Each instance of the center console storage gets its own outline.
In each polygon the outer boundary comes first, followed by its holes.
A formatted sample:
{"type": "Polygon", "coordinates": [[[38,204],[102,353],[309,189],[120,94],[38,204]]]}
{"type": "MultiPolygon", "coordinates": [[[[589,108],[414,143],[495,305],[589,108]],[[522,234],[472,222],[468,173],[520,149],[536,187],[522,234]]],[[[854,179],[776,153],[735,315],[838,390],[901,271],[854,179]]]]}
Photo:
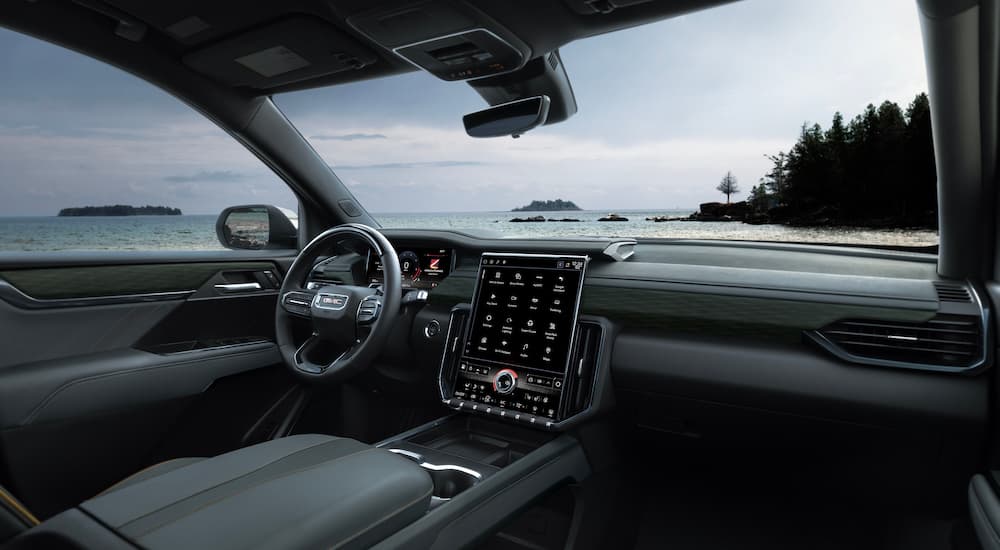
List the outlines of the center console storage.
{"type": "Polygon", "coordinates": [[[438,506],[493,475],[553,439],[552,435],[541,432],[525,430],[475,417],[465,415],[448,417],[379,444],[383,448],[414,461],[429,473],[434,484],[431,508],[438,506]]]}
{"type": "Polygon", "coordinates": [[[398,544],[416,548],[447,548],[464,547],[480,540],[539,498],[560,486],[585,479],[590,475],[590,466],[578,441],[573,436],[534,429],[492,418],[463,414],[453,414],[378,443],[378,447],[409,459],[429,473],[433,483],[430,509],[427,514],[384,541],[385,547],[394,547],[398,544]]]}
{"type": "Polygon", "coordinates": [[[137,549],[211,548],[220,550],[250,548],[369,548],[427,514],[433,493],[432,479],[426,472],[398,455],[349,439],[309,434],[280,438],[213,457],[169,462],[136,474],[108,490],[26,532],[3,548],[8,549],[50,548],[79,550],[84,548],[137,549]]]}

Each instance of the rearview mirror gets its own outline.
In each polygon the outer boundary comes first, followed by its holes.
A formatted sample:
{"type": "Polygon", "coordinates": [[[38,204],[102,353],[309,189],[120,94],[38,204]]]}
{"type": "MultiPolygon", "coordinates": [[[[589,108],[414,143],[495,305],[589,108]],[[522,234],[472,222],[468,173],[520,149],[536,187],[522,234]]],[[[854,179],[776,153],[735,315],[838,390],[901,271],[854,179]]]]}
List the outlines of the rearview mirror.
{"type": "Polygon", "coordinates": [[[508,136],[516,138],[525,132],[545,123],[547,119],[550,105],[550,98],[545,95],[541,95],[492,106],[487,109],[466,115],[462,118],[466,131],[469,136],[478,138],[508,136]]]}
{"type": "Polygon", "coordinates": [[[297,244],[297,215],[293,212],[270,205],[244,205],[225,208],[217,219],[216,226],[217,237],[224,247],[232,249],[295,249],[297,244]]]}

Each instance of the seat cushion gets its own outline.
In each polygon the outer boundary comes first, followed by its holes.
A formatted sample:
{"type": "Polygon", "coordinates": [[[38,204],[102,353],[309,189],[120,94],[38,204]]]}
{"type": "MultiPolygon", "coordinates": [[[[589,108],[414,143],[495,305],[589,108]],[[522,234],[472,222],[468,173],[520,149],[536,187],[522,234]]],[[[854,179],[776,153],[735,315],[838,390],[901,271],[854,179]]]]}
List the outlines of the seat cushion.
{"type": "Polygon", "coordinates": [[[212,458],[148,470],[81,504],[81,508],[126,538],[145,548],[360,548],[370,546],[421,516],[428,508],[433,485],[427,473],[412,461],[349,439],[317,435],[299,435],[263,443],[212,458]]]}
{"type": "Polygon", "coordinates": [[[0,544],[25,530],[38,524],[40,522],[11,494],[4,487],[0,486],[0,544]]]}

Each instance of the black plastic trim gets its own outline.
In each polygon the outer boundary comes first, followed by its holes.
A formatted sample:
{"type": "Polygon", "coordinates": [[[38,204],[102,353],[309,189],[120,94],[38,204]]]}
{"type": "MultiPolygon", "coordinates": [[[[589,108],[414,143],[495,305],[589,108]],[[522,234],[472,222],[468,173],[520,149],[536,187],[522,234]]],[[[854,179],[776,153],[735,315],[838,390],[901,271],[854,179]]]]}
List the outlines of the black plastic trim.
{"type": "Polygon", "coordinates": [[[132,303],[167,301],[182,300],[194,294],[195,290],[135,294],[61,299],[39,299],[29,296],[4,280],[0,279],[0,298],[12,305],[24,309],[52,309],[72,307],[83,307],[132,303]]]}

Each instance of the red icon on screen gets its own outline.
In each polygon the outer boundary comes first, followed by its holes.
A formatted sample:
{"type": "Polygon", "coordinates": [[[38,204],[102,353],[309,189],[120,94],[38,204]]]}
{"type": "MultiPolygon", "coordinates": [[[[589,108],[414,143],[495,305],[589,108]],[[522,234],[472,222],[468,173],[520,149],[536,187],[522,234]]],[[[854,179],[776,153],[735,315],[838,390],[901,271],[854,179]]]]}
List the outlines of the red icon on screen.
{"type": "Polygon", "coordinates": [[[439,267],[440,259],[438,258],[432,258],[429,265],[429,269],[433,270],[437,270],[439,267]]]}

